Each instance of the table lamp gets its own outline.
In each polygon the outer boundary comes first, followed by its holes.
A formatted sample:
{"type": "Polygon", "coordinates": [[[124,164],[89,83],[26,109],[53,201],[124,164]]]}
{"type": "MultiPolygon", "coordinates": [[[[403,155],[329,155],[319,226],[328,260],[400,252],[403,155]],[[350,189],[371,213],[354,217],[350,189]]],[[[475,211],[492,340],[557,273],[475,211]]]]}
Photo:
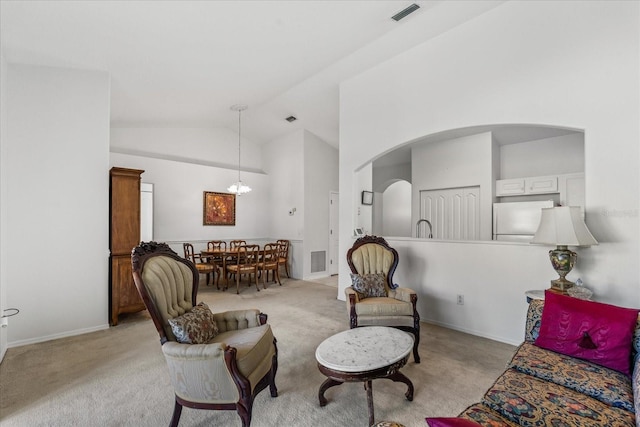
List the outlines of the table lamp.
{"type": "Polygon", "coordinates": [[[561,206],[563,207],[542,208],[540,224],[531,242],[533,244],[557,245],[556,249],[549,250],[549,256],[552,265],[560,277],[555,280],[551,280],[551,286],[550,290],[559,293],[566,294],[568,289],[574,286],[573,282],[569,281],[565,277],[572,269],[577,259],[577,254],[567,248],[570,246],[586,246],[597,245],[598,243],[588,229],[582,217],[581,208],[572,206],[561,206]]]}

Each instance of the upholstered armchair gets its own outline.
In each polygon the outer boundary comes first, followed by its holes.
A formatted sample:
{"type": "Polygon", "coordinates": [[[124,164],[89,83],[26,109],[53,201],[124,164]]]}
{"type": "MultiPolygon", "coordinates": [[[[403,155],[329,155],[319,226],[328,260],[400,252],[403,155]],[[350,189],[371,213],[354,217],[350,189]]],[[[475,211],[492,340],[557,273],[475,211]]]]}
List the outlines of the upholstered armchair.
{"type": "Polygon", "coordinates": [[[267,316],[254,309],[228,311],[219,313],[212,313],[205,304],[196,304],[199,276],[194,264],[180,257],[164,243],[149,242],[142,243],[132,251],[133,275],[136,287],[146,306],[159,334],[162,350],[166,360],[175,394],[175,404],[170,426],[178,425],[183,406],[200,409],[236,410],[241,418],[243,427],[249,427],[251,420],[254,397],[269,385],[272,398],[277,396],[275,381],[277,366],[277,346],[270,325],[266,323],[267,316]]]}
{"type": "Polygon", "coordinates": [[[352,247],[347,251],[347,261],[351,271],[352,286],[345,288],[347,306],[351,328],[366,326],[385,326],[394,327],[412,333],[414,337],[413,355],[415,363],[420,363],[418,348],[420,337],[420,318],[416,308],[417,298],[416,292],[412,289],[401,287],[393,283],[393,275],[398,264],[399,258],[397,251],[389,246],[385,239],[375,236],[365,236],[356,240],[352,247]]]}

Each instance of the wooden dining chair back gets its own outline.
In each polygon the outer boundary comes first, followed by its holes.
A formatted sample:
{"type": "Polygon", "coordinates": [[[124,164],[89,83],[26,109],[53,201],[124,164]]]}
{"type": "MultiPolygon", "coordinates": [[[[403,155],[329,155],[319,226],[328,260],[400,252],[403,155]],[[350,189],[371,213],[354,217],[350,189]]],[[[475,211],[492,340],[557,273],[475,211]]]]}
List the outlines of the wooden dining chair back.
{"type": "Polygon", "coordinates": [[[227,245],[226,241],[216,240],[212,240],[214,241],[209,241],[207,244],[207,249],[211,251],[216,250],[222,251],[226,251],[227,247],[227,245]]]}
{"type": "Polygon", "coordinates": [[[220,266],[224,266],[224,261],[225,253],[227,249],[227,245],[226,241],[219,240],[215,240],[207,242],[207,251],[216,251],[220,253],[209,257],[209,261],[213,260],[216,265],[220,266]]]}
{"type": "Polygon", "coordinates": [[[230,243],[230,248],[233,249],[243,245],[245,245],[248,243],[244,240],[231,240],[230,243]]]}
{"type": "Polygon", "coordinates": [[[289,255],[290,241],[288,240],[281,239],[276,242],[278,246],[278,266],[284,265],[286,274],[288,279],[290,277],[289,268],[289,255]]]}
{"type": "Polygon", "coordinates": [[[200,255],[195,253],[193,245],[190,243],[183,243],[184,258],[192,262],[195,266],[199,274],[203,274],[206,276],[206,280],[205,284],[209,286],[210,277],[212,277],[212,285],[215,278],[216,287],[217,286],[219,290],[219,279],[221,271],[218,265],[214,263],[210,262],[205,262],[200,255]]]}
{"type": "Polygon", "coordinates": [[[227,273],[235,275],[236,287],[237,294],[239,294],[239,286],[241,275],[248,274],[249,282],[249,287],[251,282],[251,276],[253,273],[253,278],[257,291],[259,291],[257,278],[258,280],[259,245],[242,245],[237,247],[234,260],[226,264],[227,273]]]}
{"type": "Polygon", "coordinates": [[[261,253],[260,260],[258,264],[258,268],[263,280],[263,288],[266,289],[266,281],[268,280],[269,272],[272,272],[274,282],[277,282],[281,286],[279,271],[278,254],[279,256],[277,243],[266,243],[261,253]]]}

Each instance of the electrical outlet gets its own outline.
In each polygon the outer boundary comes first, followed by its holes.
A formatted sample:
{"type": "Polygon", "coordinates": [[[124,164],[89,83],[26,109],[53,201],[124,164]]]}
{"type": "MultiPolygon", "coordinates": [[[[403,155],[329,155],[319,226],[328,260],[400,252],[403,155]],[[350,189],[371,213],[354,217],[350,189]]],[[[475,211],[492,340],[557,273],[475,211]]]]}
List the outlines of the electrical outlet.
{"type": "Polygon", "coordinates": [[[464,295],[460,294],[458,294],[457,297],[457,304],[460,305],[464,305],[464,295]]]}

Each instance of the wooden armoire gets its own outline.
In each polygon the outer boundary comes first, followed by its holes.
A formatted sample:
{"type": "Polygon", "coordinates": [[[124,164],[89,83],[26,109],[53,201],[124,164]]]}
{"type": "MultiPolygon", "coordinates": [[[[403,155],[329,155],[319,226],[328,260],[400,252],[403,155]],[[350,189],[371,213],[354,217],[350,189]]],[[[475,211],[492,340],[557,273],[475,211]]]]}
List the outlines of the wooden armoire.
{"type": "Polygon", "coordinates": [[[109,282],[109,315],[111,325],[117,325],[119,314],[136,312],[146,309],[137,291],[132,277],[131,250],[140,243],[140,187],[142,170],[128,169],[115,167],[110,170],[110,216],[109,229],[110,237],[109,241],[110,255],[109,282]]]}

